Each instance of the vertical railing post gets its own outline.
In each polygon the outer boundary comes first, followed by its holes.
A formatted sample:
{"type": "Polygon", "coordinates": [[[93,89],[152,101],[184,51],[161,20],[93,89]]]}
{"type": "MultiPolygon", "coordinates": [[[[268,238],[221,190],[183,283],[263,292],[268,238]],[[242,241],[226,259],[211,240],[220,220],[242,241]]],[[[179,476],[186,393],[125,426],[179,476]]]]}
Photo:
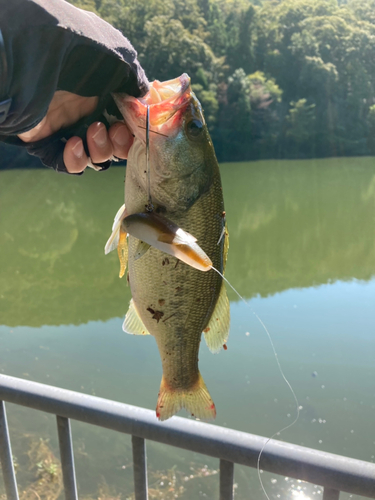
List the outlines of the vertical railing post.
{"type": "Polygon", "coordinates": [[[7,500],[19,500],[15,474],[12,454],[9,434],[7,422],[5,405],[3,401],[0,401],[0,459],[4,481],[7,500]]]}
{"type": "Polygon", "coordinates": [[[325,486],[323,493],[323,500],[339,500],[340,492],[341,491],[333,489],[326,487],[325,486]]]}
{"type": "Polygon", "coordinates": [[[70,422],[68,418],[57,416],[57,421],[58,435],[60,451],[63,480],[65,496],[65,500],[78,500],[75,472],[73,449],[72,442],[70,422]]]}
{"type": "Polygon", "coordinates": [[[233,491],[234,469],[234,463],[221,459],[220,462],[220,500],[233,500],[233,491]]]}
{"type": "Polygon", "coordinates": [[[132,436],[133,464],[134,483],[135,493],[135,500],[147,500],[148,498],[147,464],[146,453],[145,440],[136,436],[132,436]]]}

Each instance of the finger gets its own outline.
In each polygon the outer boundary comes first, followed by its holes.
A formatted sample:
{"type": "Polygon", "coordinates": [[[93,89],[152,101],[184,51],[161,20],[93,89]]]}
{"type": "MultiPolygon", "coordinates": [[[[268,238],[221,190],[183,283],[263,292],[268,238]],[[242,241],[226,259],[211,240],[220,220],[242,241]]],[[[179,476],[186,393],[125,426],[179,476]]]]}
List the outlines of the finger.
{"type": "Polygon", "coordinates": [[[83,171],[86,167],[88,163],[88,158],[84,150],[83,142],[81,138],[75,136],[70,138],[67,142],[64,149],[63,158],[66,168],[69,173],[78,173],[83,171]]]}
{"type": "Polygon", "coordinates": [[[100,122],[95,122],[88,127],[87,134],[87,143],[90,154],[91,159],[93,163],[100,163],[104,162],[108,160],[112,157],[113,153],[112,143],[109,139],[107,130],[104,124],[100,122]]]}
{"type": "Polygon", "coordinates": [[[133,142],[134,138],[128,128],[123,122],[118,122],[110,127],[109,132],[109,138],[111,141],[113,148],[113,155],[117,157],[117,158],[126,159],[128,156],[129,149],[133,142]]]}

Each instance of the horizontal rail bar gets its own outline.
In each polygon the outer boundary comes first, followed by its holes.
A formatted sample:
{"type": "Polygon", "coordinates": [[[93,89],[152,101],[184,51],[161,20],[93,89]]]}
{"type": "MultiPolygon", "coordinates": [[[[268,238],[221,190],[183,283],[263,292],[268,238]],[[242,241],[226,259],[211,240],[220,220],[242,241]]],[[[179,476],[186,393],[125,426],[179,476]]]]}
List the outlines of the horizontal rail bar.
{"type": "MultiPolygon", "coordinates": [[[[256,467],[259,453],[267,439],[259,436],[179,417],[174,417],[166,422],[159,422],[153,411],[95,397],[0,374],[0,399],[17,404],[54,414],[166,444],[247,466],[256,467]]],[[[262,453],[261,468],[266,471],[303,480],[332,489],[360,495],[370,498],[375,498],[375,464],[345,457],[271,439],[262,453]]]]}

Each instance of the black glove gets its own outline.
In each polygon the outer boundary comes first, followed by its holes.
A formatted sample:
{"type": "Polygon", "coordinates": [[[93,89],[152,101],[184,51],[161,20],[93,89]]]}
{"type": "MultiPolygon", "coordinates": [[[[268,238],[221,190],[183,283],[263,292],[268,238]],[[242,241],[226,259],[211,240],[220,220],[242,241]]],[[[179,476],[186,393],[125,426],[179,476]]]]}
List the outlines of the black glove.
{"type": "MultiPolygon", "coordinates": [[[[136,52],[128,40],[117,30],[93,14],[76,8],[61,0],[0,0],[0,27],[3,37],[3,47],[1,55],[1,36],[0,41],[0,140],[25,147],[30,153],[39,157],[44,164],[61,172],[66,172],[63,155],[66,140],[77,135],[83,139],[87,154],[85,139],[88,126],[95,121],[107,122],[103,114],[104,110],[121,117],[111,97],[111,92],[123,92],[136,97],[144,95],[148,90],[148,81],[138,61],[136,52]],[[86,97],[99,96],[99,104],[94,113],[66,129],[34,143],[25,143],[16,136],[33,128],[44,118],[56,90],[64,90],[86,97]],[[2,102],[4,112],[2,116],[2,102]]],[[[103,169],[108,168],[110,162],[104,162],[103,169]]]]}

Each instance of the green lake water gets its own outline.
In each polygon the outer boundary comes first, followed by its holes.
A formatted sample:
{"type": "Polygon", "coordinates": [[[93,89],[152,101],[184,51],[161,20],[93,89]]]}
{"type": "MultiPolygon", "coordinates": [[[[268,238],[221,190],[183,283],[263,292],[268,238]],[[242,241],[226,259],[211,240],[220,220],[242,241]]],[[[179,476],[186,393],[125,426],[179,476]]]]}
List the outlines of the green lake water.
{"type": "MultiPolygon", "coordinates": [[[[375,458],[375,164],[373,157],[298,161],[270,161],[221,165],[221,169],[230,240],[226,277],[247,300],[251,310],[228,289],[231,306],[231,328],[227,350],[213,356],[202,341],[200,355],[200,369],[217,407],[217,424],[268,437],[292,421],[296,412],[292,395],[279,374],[269,340],[252,311],[256,311],[271,333],[280,361],[302,407],[299,421],[280,436],[282,440],[372,462],[375,458]]],[[[131,295],[125,279],[119,280],[117,255],[104,256],[103,248],[110,233],[114,215],[123,201],[124,168],[118,167],[103,173],[88,172],[82,177],[58,175],[48,170],[0,170],[0,372],[154,410],[161,377],[161,363],[154,339],[127,335],[120,329],[131,295]]],[[[128,436],[72,422],[79,491],[83,497],[97,498],[100,487],[125,500],[132,492],[131,444],[128,436]]],[[[147,442],[151,488],[167,492],[171,476],[176,475],[178,499],[218,498],[218,460],[147,442]]],[[[27,440],[48,439],[52,451],[58,456],[54,417],[8,405],[13,450],[18,462],[18,481],[25,488],[30,480],[26,465],[27,440]]],[[[264,472],[263,479],[270,498],[309,500],[322,497],[319,487],[264,472]]],[[[253,469],[235,467],[236,499],[263,499],[258,479],[253,469]]],[[[340,499],[357,498],[342,493],[340,499]]]]}

